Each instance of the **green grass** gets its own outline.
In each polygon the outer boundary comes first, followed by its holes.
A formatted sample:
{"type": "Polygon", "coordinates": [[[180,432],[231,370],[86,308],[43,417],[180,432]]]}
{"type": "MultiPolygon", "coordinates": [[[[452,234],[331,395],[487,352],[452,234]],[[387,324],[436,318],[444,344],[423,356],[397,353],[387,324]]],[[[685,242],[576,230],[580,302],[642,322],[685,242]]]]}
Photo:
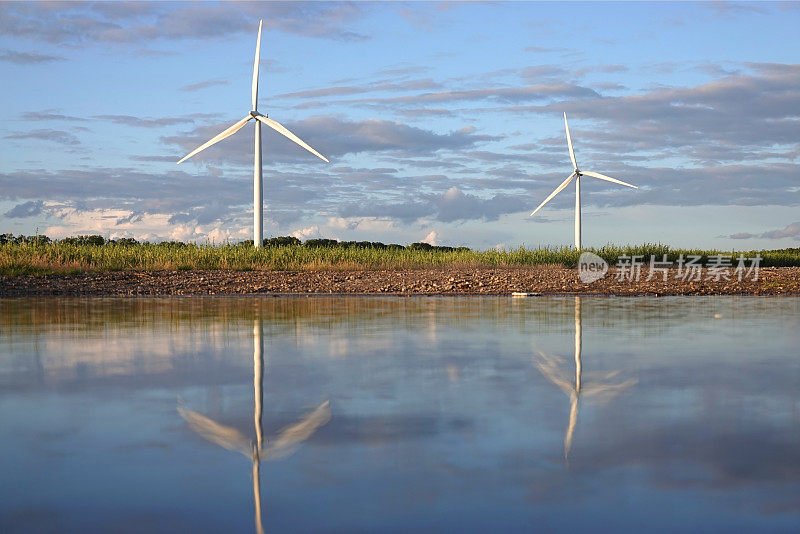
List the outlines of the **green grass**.
{"type": "MultiPolygon", "coordinates": [[[[333,247],[310,247],[299,245],[265,247],[257,250],[251,247],[231,245],[205,245],[167,246],[152,244],[121,245],[115,244],[96,245],[56,242],[52,243],[0,243],[0,274],[14,276],[19,275],[61,273],[67,274],[90,271],[167,270],[313,270],[321,269],[354,270],[415,269],[448,266],[500,266],[551,265],[576,267],[580,253],[569,247],[520,248],[509,251],[474,251],[465,249],[445,250],[421,250],[409,248],[333,247]]],[[[675,249],[659,244],[645,244],[636,246],[607,245],[598,249],[588,249],[602,257],[613,266],[619,256],[643,256],[646,262],[653,254],[659,261],[666,253],[668,261],[676,261],[680,255],[701,255],[705,259],[714,254],[723,254],[735,257],[742,253],[748,258],[755,256],[756,251],[724,251],[675,249]]],[[[761,266],[800,266],[800,249],[760,251],[762,259],[761,266]]]]}

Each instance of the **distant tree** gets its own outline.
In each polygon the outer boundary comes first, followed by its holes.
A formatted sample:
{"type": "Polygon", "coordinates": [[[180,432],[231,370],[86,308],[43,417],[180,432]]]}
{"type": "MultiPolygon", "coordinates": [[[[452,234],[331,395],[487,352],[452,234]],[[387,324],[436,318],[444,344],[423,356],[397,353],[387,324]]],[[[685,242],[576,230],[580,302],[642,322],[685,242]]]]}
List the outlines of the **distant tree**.
{"type": "Polygon", "coordinates": [[[115,241],[116,245],[121,246],[135,246],[139,244],[139,243],[136,239],[132,238],[121,238],[115,241]]]}
{"type": "Polygon", "coordinates": [[[310,239],[304,242],[304,246],[311,248],[315,248],[326,247],[331,248],[339,246],[339,242],[335,240],[331,239],[310,239]]]}
{"type": "Polygon", "coordinates": [[[186,243],[178,241],[163,241],[159,243],[158,242],[157,246],[169,248],[180,248],[185,247],[188,245],[186,243]]]}
{"type": "Polygon", "coordinates": [[[30,244],[46,244],[51,242],[51,239],[45,235],[26,236],[20,235],[13,239],[15,243],[19,244],[23,243],[30,244]]]}
{"type": "Polygon", "coordinates": [[[244,247],[253,247],[254,243],[254,240],[244,240],[237,243],[237,246],[244,247]]]}
{"type": "Polygon", "coordinates": [[[68,237],[61,239],[61,243],[72,245],[80,245],[101,246],[105,244],[105,240],[102,236],[98,235],[80,235],[75,237],[68,237]]]}
{"type": "Polygon", "coordinates": [[[386,245],[380,242],[360,241],[343,241],[338,244],[344,248],[360,248],[364,249],[368,248],[377,249],[382,249],[386,248],[386,245]]]}
{"type": "Polygon", "coordinates": [[[418,243],[413,243],[407,247],[410,250],[415,250],[436,251],[441,252],[464,251],[470,251],[470,249],[466,247],[460,247],[456,248],[448,246],[443,246],[431,245],[427,243],[421,242],[416,242],[418,243]]]}
{"type": "Polygon", "coordinates": [[[14,235],[10,233],[3,233],[5,234],[0,234],[0,244],[14,243],[14,235]]]}
{"type": "Polygon", "coordinates": [[[358,244],[356,245],[360,248],[385,249],[386,247],[385,243],[380,242],[375,242],[364,241],[356,243],[358,244]]]}
{"type": "Polygon", "coordinates": [[[301,241],[297,238],[292,236],[280,236],[263,240],[263,246],[297,246],[301,245],[301,241]]]}

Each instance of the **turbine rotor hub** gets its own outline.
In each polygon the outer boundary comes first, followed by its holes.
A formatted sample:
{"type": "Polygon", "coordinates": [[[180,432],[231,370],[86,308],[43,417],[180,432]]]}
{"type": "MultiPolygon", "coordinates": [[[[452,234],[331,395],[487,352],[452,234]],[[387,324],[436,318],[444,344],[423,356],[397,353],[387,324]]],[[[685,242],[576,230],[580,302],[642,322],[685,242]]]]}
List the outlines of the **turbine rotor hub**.
{"type": "Polygon", "coordinates": [[[251,110],[250,112],[250,116],[253,118],[255,118],[260,115],[262,115],[257,111],[255,110],[251,110]]]}

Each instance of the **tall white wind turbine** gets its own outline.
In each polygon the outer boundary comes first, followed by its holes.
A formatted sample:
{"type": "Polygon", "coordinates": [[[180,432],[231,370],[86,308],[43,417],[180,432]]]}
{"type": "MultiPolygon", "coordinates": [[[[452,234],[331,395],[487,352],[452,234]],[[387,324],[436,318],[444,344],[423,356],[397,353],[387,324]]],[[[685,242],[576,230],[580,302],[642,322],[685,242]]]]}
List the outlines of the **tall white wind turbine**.
{"type": "Polygon", "coordinates": [[[574,168],[573,173],[552,192],[531,214],[531,216],[535,215],[543,206],[569,185],[569,183],[575,178],[576,190],[575,213],[575,248],[581,250],[581,214],[580,191],[580,182],[581,176],[588,176],[615,183],[637,189],[638,187],[614,178],[599,173],[579,170],[574,153],[567,121],[566,113],[564,113],[564,118],[567,142],[570,158],[574,168]]]}
{"type": "Polygon", "coordinates": [[[298,447],[331,419],[331,414],[328,399],[304,416],[300,421],[281,430],[278,435],[265,441],[262,428],[264,363],[263,326],[261,318],[254,320],[254,422],[255,440],[250,439],[237,429],[223,425],[201,413],[190,410],[179,404],[177,410],[192,429],[204,438],[226,449],[241,453],[252,461],[252,483],[254,499],[254,517],[257,534],[264,534],[262,518],[260,472],[261,461],[270,461],[291,455],[298,447]]]}
{"type": "Polygon", "coordinates": [[[265,124],[328,163],[330,161],[282,125],[257,110],[258,85],[262,20],[259,25],[253,70],[252,87],[252,103],[251,110],[248,115],[185,156],[177,162],[179,164],[212,145],[234,134],[252,119],[255,119],[254,170],[254,245],[257,248],[261,247],[263,238],[263,210],[261,144],[261,123],[265,124]]]}
{"type": "Polygon", "coordinates": [[[588,383],[583,379],[581,352],[582,352],[582,322],[581,297],[576,296],[574,302],[574,357],[575,367],[574,380],[569,371],[565,369],[565,360],[555,355],[548,355],[538,350],[539,359],[536,364],[542,374],[570,397],[570,410],[568,423],[564,438],[564,452],[565,460],[569,461],[569,456],[578,420],[580,397],[594,397],[597,403],[604,404],[638,383],[638,379],[632,378],[619,382],[620,371],[600,372],[593,373],[588,383]]]}

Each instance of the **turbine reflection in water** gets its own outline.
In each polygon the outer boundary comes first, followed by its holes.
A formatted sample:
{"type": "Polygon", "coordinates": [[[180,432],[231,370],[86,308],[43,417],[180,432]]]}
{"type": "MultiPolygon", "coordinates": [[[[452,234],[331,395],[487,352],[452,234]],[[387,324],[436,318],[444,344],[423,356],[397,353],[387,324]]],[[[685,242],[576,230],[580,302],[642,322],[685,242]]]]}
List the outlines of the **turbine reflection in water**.
{"type": "Polygon", "coordinates": [[[220,424],[204,415],[179,405],[176,410],[186,421],[191,429],[204,438],[226,449],[239,452],[251,460],[256,532],[260,534],[264,532],[262,520],[260,481],[260,462],[286,457],[291,454],[320,427],[324,425],[330,420],[331,416],[328,399],[315,409],[301,418],[298,422],[281,430],[274,440],[268,440],[268,446],[264,446],[262,425],[263,405],[263,326],[260,319],[256,319],[253,327],[254,339],[254,420],[255,442],[236,429],[220,424]]]}
{"type": "Polygon", "coordinates": [[[570,399],[570,410],[569,419],[564,439],[564,458],[568,461],[578,417],[580,396],[589,397],[594,397],[597,403],[605,404],[631,387],[637,384],[638,380],[633,378],[618,382],[617,378],[621,371],[612,371],[593,374],[592,379],[585,384],[582,383],[582,326],[581,297],[576,296],[574,303],[574,320],[575,324],[574,343],[574,350],[575,372],[573,381],[571,374],[565,367],[565,360],[559,356],[546,354],[538,350],[538,357],[534,357],[536,365],[541,373],[551,382],[560,388],[570,399]]]}

